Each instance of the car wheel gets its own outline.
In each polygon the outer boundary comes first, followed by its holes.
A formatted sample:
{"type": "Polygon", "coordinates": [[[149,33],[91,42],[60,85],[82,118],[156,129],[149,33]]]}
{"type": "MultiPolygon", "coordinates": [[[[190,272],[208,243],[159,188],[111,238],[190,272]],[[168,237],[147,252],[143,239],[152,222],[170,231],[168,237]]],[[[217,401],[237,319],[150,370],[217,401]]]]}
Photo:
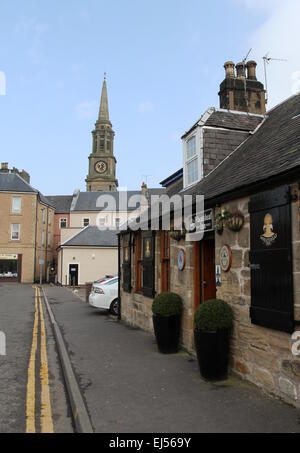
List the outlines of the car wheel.
{"type": "Polygon", "coordinates": [[[119,304],[118,299],[116,299],[111,303],[110,308],[110,313],[116,316],[118,315],[119,309],[119,304]]]}

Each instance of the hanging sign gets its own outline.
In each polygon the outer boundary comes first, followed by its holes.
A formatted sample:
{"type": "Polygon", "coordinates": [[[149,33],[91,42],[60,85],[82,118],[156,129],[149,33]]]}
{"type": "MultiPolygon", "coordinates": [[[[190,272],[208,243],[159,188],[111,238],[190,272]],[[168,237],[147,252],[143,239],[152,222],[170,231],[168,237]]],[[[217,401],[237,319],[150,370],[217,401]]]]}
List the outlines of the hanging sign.
{"type": "Polygon", "coordinates": [[[183,271],[185,267],[186,261],[185,251],[182,249],[180,249],[178,253],[178,269],[181,271],[183,271]]]}

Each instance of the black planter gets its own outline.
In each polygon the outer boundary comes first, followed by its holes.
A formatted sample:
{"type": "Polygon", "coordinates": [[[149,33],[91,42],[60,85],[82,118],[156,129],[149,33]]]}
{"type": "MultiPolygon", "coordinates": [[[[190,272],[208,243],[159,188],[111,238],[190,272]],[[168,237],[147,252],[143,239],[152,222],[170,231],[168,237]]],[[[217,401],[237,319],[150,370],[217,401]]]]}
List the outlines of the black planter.
{"type": "Polygon", "coordinates": [[[158,315],[153,315],[153,322],[156,339],[159,351],[165,354],[177,353],[179,349],[180,334],[181,324],[181,315],[164,316],[158,315]]]}
{"type": "Polygon", "coordinates": [[[208,332],[195,330],[194,334],[195,344],[200,371],[203,377],[208,380],[221,380],[227,377],[228,369],[229,350],[230,342],[230,330],[222,330],[215,332],[208,332]]]}

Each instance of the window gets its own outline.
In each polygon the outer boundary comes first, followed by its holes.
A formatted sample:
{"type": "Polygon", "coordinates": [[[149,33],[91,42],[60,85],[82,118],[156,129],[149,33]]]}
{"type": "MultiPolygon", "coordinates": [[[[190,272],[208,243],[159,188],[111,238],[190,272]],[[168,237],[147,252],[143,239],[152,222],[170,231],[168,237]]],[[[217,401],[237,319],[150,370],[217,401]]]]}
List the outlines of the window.
{"type": "Polygon", "coordinates": [[[170,288],[170,240],[168,231],[161,231],[160,235],[161,245],[161,292],[169,292],[170,288]]]}
{"type": "Polygon", "coordinates": [[[62,229],[67,228],[67,219],[65,218],[60,218],[60,228],[62,229]]]}
{"type": "Polygon", "coordinates": [[[115,225],[116,229],[119,229],[120,223],[120,218],[115,218],[115,225]]]}
{"type": "Polygon", "coordinates": [[[136,235],[136,245],[135,249],[136,269],[135,288],[135,292],[137,293],[141,293],[142,287],[142,249],[141,232],[137,232],[136,235]]]}
{"type": "Polygon", "coordinates": [[[83,221],[83,227],[85,227],[89,226],[90,220],[89,218],[84,218],[83,221]]]}
{"type": "Polygon", "coordinates": [[[191,161],[192,162],[187,163],[187,184],[190,185],[197,181],[198,179],[198,158],[196,158],[191,161]]]}
{"type": "Polygon", "coordinates": [[[126,234],[123,239],[123,261],[122,265],[123,285],[123,290],[128,293],[130,293],[132,288],[131,283],[131,234],[126,234]]]}
{"type": "Polygon", "coordinates": [[[99,218],[98,222],[99,224],[100,229],[102,227],[104,227],[106,222],[104,217],[100,217],[102,218],[99,218]]]}
{"type": "Polygon", "coordinates": [[[13,197],[12,202],[12,212],[16,214],[20,214],[22,209],[22,201],[21,197],[13,197]]]}
{"type": "Polygon", "coordinates": [[[196,136],[192,136],[187,142],[187,144],[186,159],[189,160],[196,155],[196,136]]]}
{"type": "Polygon", "coordinates": [[[48,225],[51,225],[51,213],[49,210],[48,215],[48,225]]]}
{"type": "Polygon", "coordinates": [[[20,240],[20,224],[12,224],[11,227],[11,239],[14,240],[20,240]]]}
{"type": "Polygon", "coordinates": [[[44,225],[45,221],[45,210],[43,207],[42,212],[42,222],[44,225]]]}
{"type": "Polygon", "coordinates": [[[52,246],[51,245],[51,235],[49,231],[48,233],[48,247],[52,246]]]}
{"type": "Polygon", "coordinates": [[[185,161],[185,187],[189,186],[199,180],[199,172],[198,167],[199,157],[197,153],[197,149],[196,145],[197,141],[196,138],[196,134],[186,141],[185,146],[185,151],[184,155],[185,161]]]}
{"type": "Polygon", "coordinates": [[[143,260],[142,264],[143,268],[142,277],[142,292],[145,297],[153,298],[155,294],[155,265],[154,261],[155,251],[155,233],[151,231],[143,232],[142,239],[142,252],[143,260]]]}

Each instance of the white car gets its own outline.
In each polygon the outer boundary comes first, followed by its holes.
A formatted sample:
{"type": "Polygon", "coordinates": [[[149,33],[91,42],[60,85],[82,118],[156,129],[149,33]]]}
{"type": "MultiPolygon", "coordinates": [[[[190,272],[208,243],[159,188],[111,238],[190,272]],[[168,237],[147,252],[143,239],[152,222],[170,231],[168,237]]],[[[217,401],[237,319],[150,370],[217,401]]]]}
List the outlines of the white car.
{"type": "Polygon", "coordinates": [[[89,296],[89,303],[92,307],[109,310],[113,315],[118,315],[119,306],[118,299],[118,277],[108,278],[100,279],[99,283],[95,282],[92,287],[91,292],[89,296]]]}

